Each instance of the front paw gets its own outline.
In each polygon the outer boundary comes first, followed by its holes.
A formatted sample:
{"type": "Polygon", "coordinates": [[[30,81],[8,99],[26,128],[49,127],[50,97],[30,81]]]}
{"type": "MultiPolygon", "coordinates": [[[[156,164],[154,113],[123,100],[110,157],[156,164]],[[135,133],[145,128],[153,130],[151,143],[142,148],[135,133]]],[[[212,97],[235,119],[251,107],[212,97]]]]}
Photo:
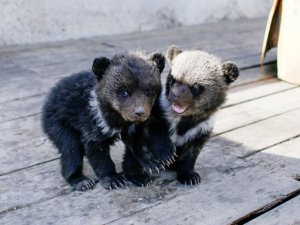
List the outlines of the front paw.
{"type": "Polygon", "coordinates": [[[84,176],[82,176],[75,179],[71,182],[70,183],[73,189],[73,190],[78,191],[85,191],[91,189],[93,189],[96,184],[98,181],[98,180],[84,176]]]}
{"type": "Polygon", "coordinates": [[[152,180],[150,176],[147,174],[126,174],[126,178],[130,181],[135,185],[138,186],[142,186],[142,187],[146,186],[150,186],[152,184],[152,180]]]}
{"type": "Polygon", "coordinates": [[[156,159],[164,166],[168,166],[168,168],[171,164],[175,163],[175,157],[177,157],[176,153],[176,149],[175,145],[171,144],[167,145],[162,145],[158,147],[158,146],[153,148],[153,153],[156,159]]]}
{"type": "Polygon", "coordinates": [[[143,154],[144,155],[135,155],[136,160],[138,161],[144,172],[150,175],[155,172],[157,172],[161,171],[159,170],[164,168],[161,162],[156,159],[151,152],[144,151],[143,154]]]}
{"type": "Polygon", "coordinates": [[[186,173],[178,174],[177,177],[178,181],[183,184],[188,185],[197,185],[201,183],[201,178],[199,174],[195,172],[188,172],[190,173],[186,173]]]}
{"type": "Polygon", "coordinates": [[[123,187],[127,186],[127,181],[121,174],[115,173],[115,174],[103,176],[100,180],[102,187],[108,190],[116,189],[121,188],[125,188],[123,187]]]}

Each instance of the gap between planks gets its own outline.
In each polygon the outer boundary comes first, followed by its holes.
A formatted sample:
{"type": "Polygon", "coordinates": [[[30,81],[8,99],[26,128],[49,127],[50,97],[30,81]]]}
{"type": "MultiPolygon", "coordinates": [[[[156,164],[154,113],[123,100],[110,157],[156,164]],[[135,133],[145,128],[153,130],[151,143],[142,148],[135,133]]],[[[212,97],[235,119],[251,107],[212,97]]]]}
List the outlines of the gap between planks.
{"type": "Polygon", "coordinates": [[[294,191],[287,194],[281,197],[280,197],[273,201],[255,210],[236,220],[228,224],[229,225],[242,225],[249,222],[262,215],[279,206],[300,195],[300,188],[294,191]]]}

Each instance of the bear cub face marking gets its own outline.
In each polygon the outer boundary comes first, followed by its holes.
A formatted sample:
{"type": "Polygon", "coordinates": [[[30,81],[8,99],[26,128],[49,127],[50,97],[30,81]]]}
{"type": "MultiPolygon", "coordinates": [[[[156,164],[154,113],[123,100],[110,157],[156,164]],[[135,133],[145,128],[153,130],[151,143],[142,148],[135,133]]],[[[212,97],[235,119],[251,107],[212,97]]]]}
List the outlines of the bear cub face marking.
{"type": "Polygon", "coordinates": [[[200,51],[183,51],[176,46],[171,46],[168,51],[167,58],[172,68],[167,78],[166,91],[166,97],[171,106],[174,115],[185,117],[199,115],[204,119],[209,117],[225,100],[228,84],[234,81],[238,76],[238,69],[235,64],[228,62],[222,64],[218,58],[208,53],[200,51]]]}

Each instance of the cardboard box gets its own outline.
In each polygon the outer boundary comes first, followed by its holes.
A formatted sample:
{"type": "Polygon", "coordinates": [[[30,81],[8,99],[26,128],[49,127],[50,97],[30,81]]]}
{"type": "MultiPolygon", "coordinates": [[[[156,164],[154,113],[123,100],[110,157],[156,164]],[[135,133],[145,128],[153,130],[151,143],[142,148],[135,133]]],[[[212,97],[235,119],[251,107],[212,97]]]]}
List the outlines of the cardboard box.
{"type": "Polygon", "coordinates": [[[273,47],[277,47],[277,64],[278,78],[286,81],[291,83],[300,84],[300,0],[275,0],[272,8],[270,13],[266,29],[262,51],[261,63],[263,63],[266,52],[273,47]]]}

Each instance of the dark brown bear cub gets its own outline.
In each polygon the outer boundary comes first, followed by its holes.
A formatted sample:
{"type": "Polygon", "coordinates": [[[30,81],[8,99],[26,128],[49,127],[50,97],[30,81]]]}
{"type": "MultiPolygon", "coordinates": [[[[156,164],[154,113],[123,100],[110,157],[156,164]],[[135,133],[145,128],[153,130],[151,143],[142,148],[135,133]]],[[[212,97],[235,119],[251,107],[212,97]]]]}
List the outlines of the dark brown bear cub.
{"type": "Polygon", "coordinates": [[[153,54],[149,57],[139,53],[130,53],[126,54],[118,54],[110,59],[103,57],[94,59],[92,71],[83,72],[75,74],[61,80],[57,84],[51,91],[43,108],[42,119],[43,129],[50,139],[58,149],[61,156],[61,160],[62,174],[66,181],[76,190],[84,191],[95,186],[97,180],[85,176],[82,171],[83,161],[83,156],[86,155],[102,186],[106,189],[114,189],[125,185],[126,181],[121,175],[116,172],[115,166],[110,156],[110,147],[119,137],[120,132],[131,125],[142,122],[148,119],[155,101],[161,90],[160,76],[165,66],[165,59],[163,55],[159,53],[153,54]]]}

